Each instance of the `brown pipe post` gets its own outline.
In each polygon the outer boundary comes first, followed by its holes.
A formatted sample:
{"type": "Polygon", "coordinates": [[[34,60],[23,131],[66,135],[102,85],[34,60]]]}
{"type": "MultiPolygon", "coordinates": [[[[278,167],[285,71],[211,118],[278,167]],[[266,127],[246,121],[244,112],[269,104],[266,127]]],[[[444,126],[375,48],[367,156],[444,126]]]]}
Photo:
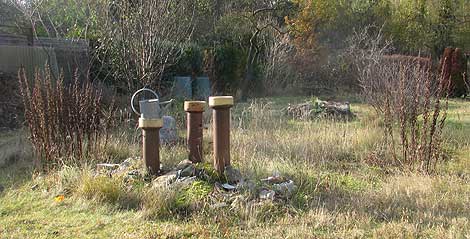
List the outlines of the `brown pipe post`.
{"type": "Polygon", "coordinates": [[[185,101],[184,105],[184,109],[187,114],[187,145],[189,153],[189,160],[194,163],[203,162],[203,124],[202,122],[203,114],[206,102],[204,101],[185,101]]]}
{"type": "Polygon", "coordinates": [[[145,166],[147,172],[153,175],[158,174],[160,170],[160,160],[159,151],[160,143],[159,132],[163,125],[162,119],[147,119],[139,118],[139,126],[142,130],[143,136],[143,158],[145,166]]]}
{"type": "Polygon", "coordinates": [[[233,105],[233,96],[215,96],[213,97],[209,97],[209,105],[213,110],[213,140],[214,162],[214,167],[220,176],[223,174],[225,167],[230,165],[230,109],[233,105]]]}

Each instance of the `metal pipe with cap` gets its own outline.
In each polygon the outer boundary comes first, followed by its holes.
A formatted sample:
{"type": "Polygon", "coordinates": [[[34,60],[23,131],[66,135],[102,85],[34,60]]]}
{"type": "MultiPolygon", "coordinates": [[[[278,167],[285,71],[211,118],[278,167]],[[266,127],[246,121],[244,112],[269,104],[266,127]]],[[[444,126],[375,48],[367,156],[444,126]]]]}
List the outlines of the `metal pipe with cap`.
{"type": "Polygon", "coordinates": [[[148,173],[154,175],[160,173],[160,139],[159,132],[163,125],[163,121],[161,117],[162,112],[160,107],[161,103],[157,94],[153,91],[147,88],[143,88],[134,93],[131,99],[131,106],[133,110],[136,114],[140,115],[139,122],[139,128],[142,128],[143,159],[145,167],[148,173]],[[136,96],[140,93],[146,91],[148,91],[155,95],[155,99],[141,100],[139,101],[140,113],[135,109],[133,103],[136,96]]]}
{"type": "Polygon", "coordinates": [[[189,160],[194,163],[203,162],[203,124],[202,120],[203,118],[203,114],[206,103],[205,101],[184,101],[184,109],[186,113],[187,117],[187,145],[189,153],[189,160]]]}
{"type": "Polygon", "coordinates": [[[147,172],[153,175],[158,174],[160,170],[160,141],[159,132],[163,125],[163,119],[151,119],[139,118],[139,128],[142,128],[143,156],[144,164],[147,172]]]}
{"type": "Polygon", "coordinates": [[[218,174],[223,175],[225,167],[230,165],[230,108],[234,105],[233,96],[214,96],[209,98],[209,105],[213,110],[213,140],[214,162],[214,167],[218,174]]]}

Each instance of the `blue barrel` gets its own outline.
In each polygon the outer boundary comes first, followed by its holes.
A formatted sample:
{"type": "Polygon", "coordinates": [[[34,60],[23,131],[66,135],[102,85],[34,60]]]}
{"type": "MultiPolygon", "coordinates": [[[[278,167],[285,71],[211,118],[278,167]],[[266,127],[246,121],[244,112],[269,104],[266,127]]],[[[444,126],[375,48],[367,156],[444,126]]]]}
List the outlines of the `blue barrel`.
{"type": "Polygon", "coordinates": [[[196,78],[193,83],[193,95],[194,99],[199,100],[207,100],[208,98],[211,94],[211,86],[210,81],[208,77],[196,77],[196,78]]]}
{"type": "Polygon", "coordinates": [[[173,90],[173,94],[172,94],[175,98],[184,99],[191,99],[192,97],[192,90],[191,77],[189,76],[175,76],[174,79],[173,90]]]}

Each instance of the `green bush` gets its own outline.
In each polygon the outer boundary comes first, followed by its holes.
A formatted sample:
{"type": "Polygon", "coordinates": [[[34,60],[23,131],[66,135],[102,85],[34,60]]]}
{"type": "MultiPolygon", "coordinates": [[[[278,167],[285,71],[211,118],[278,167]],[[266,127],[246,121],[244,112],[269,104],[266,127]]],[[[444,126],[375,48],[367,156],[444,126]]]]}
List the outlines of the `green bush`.
{"type": "Polygon", "coordinates": [[[214,76],[216,79],[215,84],[217,92],[232,94],[236,92],[240,85],[240,81],[243,77],[244,69],[245,63],[244,65],[245,53],[238,47],[234,46],[230,44],[226,44],[216,47],[213,51],[214,58],[213,63],[213,68],[214,76]]]}
{"type": "Polygon", "coordinates": [[[198,76],[203,73],[203,50],[201,46],[195,43],[190,44],[186,45],[181,48],[181,55],[176,65],[169,69],[168,71],[176,75],[191,75],[198,76]]]}

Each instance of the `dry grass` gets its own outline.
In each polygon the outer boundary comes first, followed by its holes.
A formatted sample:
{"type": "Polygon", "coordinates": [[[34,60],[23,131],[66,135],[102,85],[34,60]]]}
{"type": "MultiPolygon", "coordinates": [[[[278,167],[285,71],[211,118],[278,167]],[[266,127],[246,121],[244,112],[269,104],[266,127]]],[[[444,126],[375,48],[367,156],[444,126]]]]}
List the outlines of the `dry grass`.
{"type": "MultiPolygon", "coordinates": [[[[286,101],[303,101],[296,98],[263,99],[252,104],[241,104],[233,109],[232,151],[233,163],[251,178],[258,179],[277,171],[294,179],[299,189],[288,202],[242,203],[240,207],[215,210],[210,208],[204,192],[198,185],[179,191],[152,190],[141,184],[123,184],[121,180],[91,176],[89,168],[66,167],[46,175],[17,179],[18,165],[3,169],[0,173],[0,184],[6,185],[6,189],[0,196],[0,237],[11,238],[33,237],[38,238],[101,238],[105,237],[124,238],[333,238],[468,238],[470,229],[470,176],[469,172],[470,156],[470,110],[466,101],[450,101],[447,127],[443,132],[446,150],[449,156],[447,161],[439,163],[437,173],[432,175],[399,172],[398,168],[383,168],[375,166],[375,162],[382,159],[382,142],[381,120],[374,116],[370,107],[354,103],[352,109],[359,117],[354,122],[334,122],[323,120],[310,122],[285,121],[278,113],[286,101]],[[54,202],[54,196],[65,192],[65,200],[60,203],[54,202]],[[37,183],[37,189],[31,189],[37,183]]],[[[113,161],[121,161],[123,156],[139,154],[139,146],[134,143],[126,147],[122,136],[111,139],[113,161]]],[[[162,149],[162,157],[165,165],[173,165],[185,158],[185,150],[183,146],[162,149]]],[[[132,130],[127,137],[131,143],[134,137],[132,130]]],[[[210,160],[210,154],[206,154],[206,160],[210,160]]]]}
{"type": "Polygon", "coordinates": [[[0,139],[0,168],[10,164],[14,163],[20,159],[29,158],[31,157],[31,149],[26,138],[26,133],[22,131],[0,131],[1,136],[0,139]]]}

